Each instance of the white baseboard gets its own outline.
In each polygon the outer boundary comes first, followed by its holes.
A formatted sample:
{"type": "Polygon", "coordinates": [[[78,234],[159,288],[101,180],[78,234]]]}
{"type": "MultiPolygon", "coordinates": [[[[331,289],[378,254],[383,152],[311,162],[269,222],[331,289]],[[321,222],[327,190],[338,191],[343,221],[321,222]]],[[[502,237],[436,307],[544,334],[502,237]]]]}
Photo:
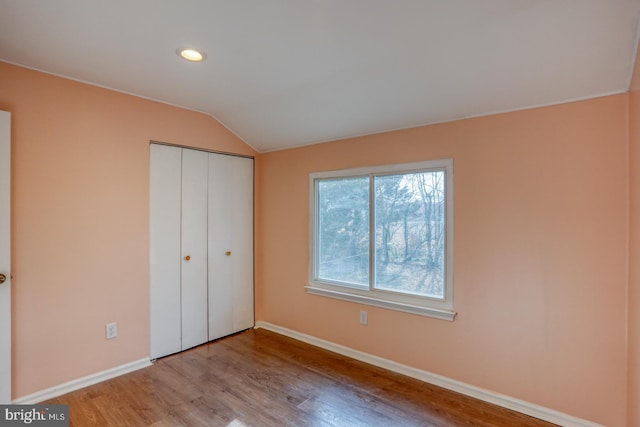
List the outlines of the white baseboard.
{"type": "Polygon", "coordinates": [[[150,366],[151,364],[150,360],[145,358],[90,375],[74,380],[43,390],[34,393],[26,396],[21,397],[12,401],[13,404],[34,404],[51,399],[64,394],[92,385],[150,366]]]}
{"type": "Polygon", "coordinates": [[[561,412],[494,392],[455,380],[423,370],[418,369],[389,360],[372,355],[309,335],[262,321],[257,321],[254,328],[262,328],[351,358],[398,373],[493,404],[503,407],[546,421],[566,427],[603,427],[602,425],[575,417],[561,412]]]}

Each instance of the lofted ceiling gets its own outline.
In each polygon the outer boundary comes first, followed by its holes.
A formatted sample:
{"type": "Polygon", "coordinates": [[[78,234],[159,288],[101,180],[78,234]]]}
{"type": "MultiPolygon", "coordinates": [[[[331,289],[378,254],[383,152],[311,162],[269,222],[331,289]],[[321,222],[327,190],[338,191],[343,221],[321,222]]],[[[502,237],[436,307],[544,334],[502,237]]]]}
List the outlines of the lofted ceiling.
{"type": "Polygon", "coordinates": [[[261,152],[475,116],[624,92],[629,88],[636,47],[640,0],[106,0],[0,0],[0,60],[207,113],[218,120],[244,141],[261,152]],[[205,51],[208,59],[201,63],[189,63],[176,55],[177,48],[192,47],[205,51]]]}

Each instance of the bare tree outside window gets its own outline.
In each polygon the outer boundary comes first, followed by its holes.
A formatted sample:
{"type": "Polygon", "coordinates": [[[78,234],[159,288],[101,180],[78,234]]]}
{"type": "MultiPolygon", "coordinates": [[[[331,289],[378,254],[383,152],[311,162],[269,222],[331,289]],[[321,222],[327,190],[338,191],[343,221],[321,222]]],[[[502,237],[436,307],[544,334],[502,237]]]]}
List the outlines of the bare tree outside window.
{"type": "Polygon", "coordinates": [[[375,230],[376,234],[375,257],[375,273],[374,288],[397,291],[439,298],[444,297],[445,210],[444,171],[427,172],[375,177],[375,230]]]}
{"type": "Polygon", "coordinates": [[[372,176],[335,178],[319,180],[317,186],[317,275],[318,279],[358,286],[444,299],[445,245],[446,228],[445,219],[445,172],[441,170],[434,171],[372,176]],[[374,243],[372,249],[370,243],[371,215],[375,215],[373,221],[374,243]],[[370,207],[370,186],[373,192],[373,206],[370,207]],[[373,278],[370,277],[370,262],[373,258],[373,278]]]}
{"type": "Polygon", "coordinates": [[[340,282],[368,287],[369,279],[369,177],[358,177],[354,178],[321,180],[318,184],[318,247],[319,251],[318,262],[318,276],[326,280],[340,282]]]}

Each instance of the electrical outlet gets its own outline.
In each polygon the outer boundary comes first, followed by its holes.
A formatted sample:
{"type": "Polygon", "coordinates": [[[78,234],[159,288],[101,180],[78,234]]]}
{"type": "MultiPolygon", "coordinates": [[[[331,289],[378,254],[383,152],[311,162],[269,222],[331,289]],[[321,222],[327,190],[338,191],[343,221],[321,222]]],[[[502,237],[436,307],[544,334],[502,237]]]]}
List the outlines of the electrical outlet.
{"type": "Polygon", "coordinates": [[[368,315],[367,311],[361,310],[359,314],[359,320],[361,325],[367,325],[368,323],[368,315]]]}
{"type": "Polygon", "coordinates": [[[106,324],[105,328],[106,332],[106,339],[112,339],[117,337],[117,322],[112,322],[114,323],[110,323],[106,324]]]}

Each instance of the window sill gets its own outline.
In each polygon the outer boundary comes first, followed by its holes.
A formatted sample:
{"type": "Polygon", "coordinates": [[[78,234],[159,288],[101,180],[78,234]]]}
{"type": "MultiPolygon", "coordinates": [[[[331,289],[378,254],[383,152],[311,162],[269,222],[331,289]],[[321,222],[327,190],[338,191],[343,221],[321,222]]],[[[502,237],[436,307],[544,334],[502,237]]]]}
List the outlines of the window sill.
{"type": "Polygon", "coordinates": [[[457,313],[455,311],[415,305],[398,302],[384,299],[376,298],[328,289],[312,286],[305,286],[307,293],[337,299],[374,306],[403,312],[450,321],[453,321],[457,313]]]}

